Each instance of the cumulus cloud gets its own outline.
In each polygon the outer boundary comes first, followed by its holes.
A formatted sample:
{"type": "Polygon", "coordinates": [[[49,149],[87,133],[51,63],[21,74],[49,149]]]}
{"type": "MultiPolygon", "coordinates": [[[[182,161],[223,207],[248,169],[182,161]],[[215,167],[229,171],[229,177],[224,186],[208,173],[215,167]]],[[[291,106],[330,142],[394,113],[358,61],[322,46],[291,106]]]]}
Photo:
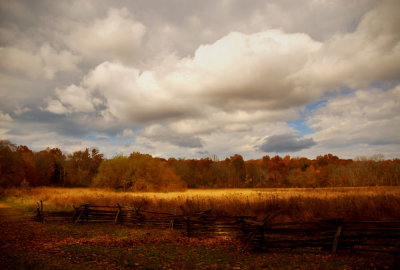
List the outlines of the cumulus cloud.
{"type": "Polygon", "coordinates": [[[104,60],[111,59],[115,59],[126,62],[131,61],[136,56],[139,49],[146,31],[146,27],[140,22],[136,21],[130,11],[125,8],[118,9],[110,8],[106,17],[101,19],[96,19],[92,22],[75,27],[73,31],[65,38],[65,43],[73,50],[87,57],[104,60]]]}
{"type": "Polygon", "coordinates": [[[246,110],[267,109],[280,109],[303,104],[308,98],[308,93],[300,93],[295,91],[294,85],[288,80],[288,76],[300,70],[308,58],[310,54],[318,50],[320,44],[304,34],[288,34],[278,30],[270,30],[248,35],[237,32],[233,32],[211,44],[201,46],[197,49],[193,58],[185,58],[176,63],[173,70],[164,78],[166,86],[190,93],[200,101],[205,102],[225,110],[233,110],[242,109],[246,110]]]}
{"type": "Polygon", "coordinates": [[[397,12],[400,8],[400,2],[396,1],[381,1],[376,8],[370,11],[364,15],[355,31],[350,33],[337,34],[322,44],[320,50],[311,56],[304,68],[291,77],[299,83],[310,88],[328,89],[344,87],[357,88],[368,87],[372,82],[398,79],[400,75],[400,25],[397,12]]]}
{"type": "Polygon", "coordinates": [[[359,90],[351,94],[338,96],[329,100],[325,106],[317,109],[308,120],[308,125],[317,131],[313,136],[318,143],[337,147],[357,144],[372,145],[390,145],[400,151],[400,140],[398,135],[400,131],[400,85],[395,88],[388,90],[381,90],[377,89],[369,90],[359,90]]]}
{"type": "Polygon", "coordinates": [[[312,138],[303,138],[297,134],[283,134],[277,135],[269,136],[263,144],[259,146],[259,149],[264,152],[274,152],[278,153],[287,152],[295,152],[312,147],[316,144],[312,138]]]}
{"type": "MultiPolygon", "coordinates": [[[[79,97],[78,108],[85,100],[85,109],[92,109],[89,105],[90,97],[85,93],[92,93],[97,91],[104,97],[108,111],[118,119],[134,122],[146,122],[157,120],[195,116],[200,116],[205,113],[203,107],[216,113],[225,112],[231,113],[228,117],[234,118],[238,116],[252,114],[264,114],[263,120],[274,116],[273,111],[286,109],[305,104],[308,99],[306,93],[300,93],[285,79],[291,74],[301,68],[310,53],[316,50],[320,45],[303,34],[287,34],[274,30],[250,35],[246,35],[239,33],[232,33],[212,44],[199,47],[193,58],[178,59],[167,67],[148,70],[142,72],[136,68],[119,63],[111,62],[105,62],[99,65],[85,76],[79,89],[72,85],[64,90],[57,90],[57,96],[63,104],[69,103],[73,107],[73,102],[66,100],[68,96],[60,93],[67,93],[74,89],[74,96],[79,97]],[[285,64],[290,60],[291,65],[285,64]],[[266,109],[270,112],[263,113],[266,109]],[[241,62],[240,66],[235,64],[241,62]]],[[[86,110],[77,108],[77,112],[86,110]]]]}
{"type": "Polygon", "coordinates": [[[396,156],[394,149],[398,148],[398,80],[400,76],[400,28],[397,12],[400,7],[399,1],[360,1],[352,3],[342,0],[335,2],[306,0],[294,1],[223,1],[206,6],[202,0],[194,0],[187,6],[151,1],[99,1],[94,4],[89,1],[72,1],[67,3],[29,2],[0,2],[0,58],[0,92],[1,118],[11,117],[7,122],[7,134],[16,138],[23,133],[33,142],[26,132],[37,127],[47,137],[55,130],[59,138],[90,136],[95,141],[101,137],[121,142],[107,145],[107,153],[133,150],[162,155],[194,156],[209,153],[225,156],[240,153],[248,157],[257,157],[261,151],[296,152],[310,156],[334,149],[349,149],[346,153],[354,152],[355,147],[368,146],[368,151],[381,150],[387,157],[396,156]],[[307,119],[307,125],[316,131],[312,136],[301,137],[287,122],[307,119]],[[305,107],[321,100],[327,100],[326,105],[310,111],[305,107]],[[132,138],[130,145],[122,145],[132,138]]]}
{"type": "Polygon", "coordinates": [[[83,112],[87,113],[89,112],[93,112],[95,108],[93,104],[94,102],[87,91],[83,88],[79,87],[75,85],[71,85],[64,89],[56,89],[56,95],[59,100],[52,99],[48,101],[48,105],[46,109],[47,111],[58,114],[63,114],[67,112],[71,113],[72,112],[83,112]]]}
{"type": "Polygon", "coordinates": [[[49,44],[45,43],[35,52],[25,50],[15,47],[0,47],[0,56],[2,59],[0,66],[3,71],[8,72],[21,73],[32,78],[42,77],[46,79],[53,79],[56,73],[62,71],[72,71],[77,69],[77,65],[81,59],[70,52],[65,50],[58,52],[53,48],[49,44]]]}
{"type": "Polygon", "coordinates": [[[133,130],[131,129],[124,129],[122,132],[122,133],[117,134],[116,137],[119,138],[125,138],[134,137],[135,134],[133,130]]]}
{"type": "Polygon", "coordinates": [[[186,103],[184,99],[175,96],[165,88],[161,88],[155,76],[154,72],[150,71],[141,72],[137,69],[118,63],[105,62],[99,65],[86,76],[82,83],[82,91],[88,91],[92,93],[98,92],[105,100],[105,105],[109,113],[119,120],[134,123],[147,123],[155,120],[159,120],[182,117],[192,114],[194,109],[191,104],[186,103]]]}
{"type": "Polygon", "coordinates": [[[4,135],[3,136],[9,132],[9,128],[11,121],[12,123],[12,119],[11,116],[7,113],[3,113],[0,109],[0,125],[1,123],[0,131],[0,135],[4,135]]]}
{"type": "MultiPolygon", "coordinates": [[[[339,34],[324,42],[316,41],[306,34],[289,34],[279,30],[270,30],[253,34],[232,32],[213,43],[199,46],[192,57],[180,58],[173,57],[159,66],[143,71],[122,63],[112,62],[103,62],[87,74],[81,82],[79,88],[72,85],[63,90],[57,90],[57,98],[66,107],[76,105],[74,109],[78,112],[88,112],[95,108],[93,95],[98,92],[104,99],[104,110],[118,120],[128,123],[150,125],[141,135],[154,140],[164,140],[183,147],[202,147],[201,141],[195,136],[221,132],[251,132],[253,124],[265,122],[295,120],[297,116],[296,109],[318,100],[331,91],[344,86],[358,86],[349,80],[345,81],[343,72],[334,70],[323,72],[326,68],[332,68],[329,63],[335,59],[342,63],[342,68],[356,70],[352,61],[345,61],[347,54],[351,55],[364,49],[366,27],[376,11],[364,16],[355,32],[343,35],[339,34]],[[68,92],[73,92],[73,97],[79,97],[80,102],[68,101],[68,92]],[[346,47],[349,40],[363,40],[346,47]],[[157,130],[158,136],[151,130],[157,130]],[[161,123],[154,126],[154,122],[161,123]],[[189,138],[184,140],[183,135],[189,138]]],[[[315,146],[315,140],[302,138],[295,135],[285,134],[280,136],[272,136],[259,148],[263,151],[282,152],[297,151],[315,146]]],[[[397,39],[394,35],[387,44],[396,46],[397,39]]],[[[384,56],[384,51],[374,50],[374,57],[384,56]]],[[[394,72],[396,64],[392,63],[390,70],[394,72]]],[[[397,56],[397,51],[392,49],[393,56],[397,56]]],[[[388,25],[393,24],[393,20],[389,18],[388,25]]],[[[374,43],[371,48],[380,47],[374,43]]],[[[366,84],[354,78],[356,82],[366,84]]],[[[359,59],[367,59],[361,55],[359,59]]]]}
{"type": "Polygon", "coordinates": [[[7,122],[12,121],[12,119],[9,114],[5,113],[4,114],[1,110],[0,113],[0,122],[7,122]]]}
{"type": "Polygon", "coordinates": [[[64,114],[68,112],[68,109],[58,100],[56,100],[52,99],[48,101],[47,106],[45,109],[45,110],[55,114],[64,114]]]}
{"type": "Polygon", "coordinates": [[[282,29],[288,32],[303,32],[318,40],[325,40],[331,38],[333,34],[348,32],[354,29],[356,23],[365,13],[376,5],[376,1],[372,0],[357,1],[337,0],[333,2],[332,1],[304,0],[293,1],[289,0],[273,0],[271,1],[265,1],[263,6],[250,11],[252,13],[246,17],[250,19],[249,27],[253,29],[278,28],[282,29]]]}
{"type": "Polygon", "coordinates": [[[202,140],[198,137],[194,136],[190,136],[186,134],[180,134],[172,130],[162,126],[158,124],[149,126],[144,130],[140,134],[140,136],[156,141],[162,142],[166,142],[180,147],[189,148],[201,148],[203,145],[202,140]]]}

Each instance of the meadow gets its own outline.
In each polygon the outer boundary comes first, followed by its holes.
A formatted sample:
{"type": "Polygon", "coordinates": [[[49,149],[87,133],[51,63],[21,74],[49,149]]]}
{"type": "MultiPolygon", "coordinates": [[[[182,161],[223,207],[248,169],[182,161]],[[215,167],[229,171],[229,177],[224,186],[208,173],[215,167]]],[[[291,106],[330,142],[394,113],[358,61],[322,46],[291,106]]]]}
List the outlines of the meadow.
{"type": "Polygon", "coordinates": [[[398,257],[388,254],[357,253],[342,251],[334,255],[329,252],[301,249],[258,253],[244,249],[244,243],[233,237],[188,237],[179,230],[136,228],[115,224],[85,224],[76,226],[71,223],[39,223],[32,220],[38,200],[43,200],[45,210],[68,209],[84,203],[107,205],[120,205],[180,214],[181,206],[188,211],[199,211],[213,208],[215,214],[238,215],[255,215],[260,219],[272,211],[281,210],[283,212],[272,221],[299,221],[342,217],[355,220],[392,220],[400,218],[400,187],[325,188],[297,189],[233,189],[189,190],[182,192],[158,193],[117,192],[110,190],[87,188],[69,188],[37,187],[24,189],[13,188],[0,190],[0,238],[0,261],[5,269],[126,269],[130,268],[143,269],[392,269],[397,265],[398,257]]]}
{"type": "Polygon", "coordinates": [[[180,192],[157,193],[153,192],[117,192],[112,190],[91,188],[69,188],[39,187],[27,189],[10,188],[2,191],[2,196],[5,201],[12,203],[33,211],[38,201],[42,200],[46,210],[55,210],[68,209],[86,203],[102,205],[114,205],[118,203],[123,206],[141,208],[147,210],[180,214],[182,207],[188,212],[197,212],[211,209],[216,215],[247,215],[256,216],[261,219],[270,213],[278,210],[282,213],[276,217],[276,221],[305,221],[340,217],[352,220],[391,220],[400,219],[400,187],[344,187],[322,188],[285,188],[263,189],[192,189],[180,192]]]}

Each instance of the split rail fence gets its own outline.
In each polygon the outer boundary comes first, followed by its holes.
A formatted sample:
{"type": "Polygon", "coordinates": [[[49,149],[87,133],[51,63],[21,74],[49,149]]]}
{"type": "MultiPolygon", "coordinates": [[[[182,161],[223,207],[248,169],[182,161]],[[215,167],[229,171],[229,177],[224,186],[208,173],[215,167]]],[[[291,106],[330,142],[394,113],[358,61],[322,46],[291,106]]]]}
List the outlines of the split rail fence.
{"type": "Polygon", "coordinates": [[[34,219],[41,222],[69,222],[74,224],[95,223],[108,223],[121,224],[143,228],[159,228],[183,230],[187,236],[233,236],[244,240],[244,249],[266,251],[274,249],[317,248],[335,253],[339,250],[357,250],[400,254],[400,221],[385,222],[381,221],[352,221],[341,219],[322,220],[313,222],[299,222],[271,223],[270,221],[280,213],[279,211],[271,214],[262,221],[258,221],[256,217],[250,216],[226,216],[214,215],[211,210],[194,213],[189,213],[181,206],[183,214],[179,215],[149,211],[139,208],[124,207],[118,204],[114,206],[104,206],[85,204],[68,211],[44,211],[42,202],[38,205],[36,215],[34,219]]]}

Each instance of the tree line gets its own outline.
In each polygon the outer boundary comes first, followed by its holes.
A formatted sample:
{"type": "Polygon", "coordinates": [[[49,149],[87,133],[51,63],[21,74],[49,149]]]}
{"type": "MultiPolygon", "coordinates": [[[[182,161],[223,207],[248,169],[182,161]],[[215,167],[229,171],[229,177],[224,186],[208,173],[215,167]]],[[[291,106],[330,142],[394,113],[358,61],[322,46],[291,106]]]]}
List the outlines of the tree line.
{"type": "Polygon", "coordinates": [[[49,148],[39,151],[33,151],[22,145],[18,146],[8,141],[0,140],[0,186],[4,188],[11,187],[50,186],[81,187],[104,187],[114,189],[142,191],[163,191],[180,190],[188,188],[254,188],[277,187],[313,187],[346,186],[400,185],[400,159],[384,160],[379,154],[369,158],[347,159],[341,159],[331,154],[322,155],[312,159],[302,157],[278,156],[271,157],[267,155],[259,159],[245,161],[241,155],[237,154],[223,160],[207,158],[197,159],[178,159],[174,158],[164,159],[145,154],[135,152],[127,156],[117,156],[107,160],[97,149],[86,149],[67,154],[58,148],[49,148]]]}

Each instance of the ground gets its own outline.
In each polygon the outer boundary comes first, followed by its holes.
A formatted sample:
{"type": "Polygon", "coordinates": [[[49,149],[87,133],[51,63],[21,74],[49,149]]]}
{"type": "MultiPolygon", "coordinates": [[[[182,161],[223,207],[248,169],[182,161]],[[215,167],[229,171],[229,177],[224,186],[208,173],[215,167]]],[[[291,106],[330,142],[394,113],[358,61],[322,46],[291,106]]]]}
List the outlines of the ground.
{"type": "Polygon", "coordinates": [[[189,238],[183,235],[179,231],[135,229],[120,225],[96,225],[87,224],[83,225],[39,223],[31,220],[32,213],[24,211],[12,204],[0,203],[0,261],[2,269],[124,269],[128,268],[145,269],[395,269],[399,258],[386,254],[364,253],[347,253],[341,252],[335,256],[327,252],[317,252],[308,250],[280,251],[272,251],[265,253],[259,253],[247,251],[243,252],[243,246],[238,240],[226,238],[189,238]]]}

